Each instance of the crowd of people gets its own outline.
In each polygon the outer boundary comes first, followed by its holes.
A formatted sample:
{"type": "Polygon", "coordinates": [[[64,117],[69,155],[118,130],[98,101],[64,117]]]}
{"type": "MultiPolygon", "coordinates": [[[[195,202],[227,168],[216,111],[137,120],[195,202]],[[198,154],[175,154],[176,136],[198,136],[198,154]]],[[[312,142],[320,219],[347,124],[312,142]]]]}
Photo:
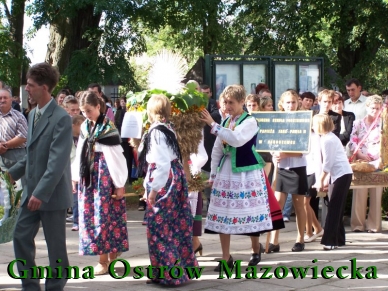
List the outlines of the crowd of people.
{"type": "MultiPolygon", "coordinates": [[[[204,228],[205,234],[219,234],[222,258],[230,268],[235,263],[230,252],[231,235],[245,235],[250,237],[252,253],[248,265],[254,266],[260,263],[264,248],[259,239],[261,234],[269,232],[271,236],[268,253],[280,251],[280,234],[289,218],[292,204],[296,215],[297,232],[293,252],[303,251],[306,244],[320,238],[325,250],[332,250],[345,245],[345,231],[342,219],[352,177],[352,170],[348,161],[349,154],[378,167],[380,155],[380,115],[384,100],[378,94],[367,97],[361,94],[362,87],[358,80],[352,79],[345,83],[349,100],[339,92],[322,88],[317,96],[311,92],[298,93],[290,89],[281,94],[276,105],[266,84],[259,84],[255,94],[246,95],[246,89],[240,85],[225,86],[216,103],[209,86],[196,83],[197,89],[210,98],[208,105],[199,115],[204,123],[203,136],[196,155],[191,155],[191,168],[206,174],[210,181],[203,194],[189,191],[174,126],[170,121],[171,103],[165,95],[153,95],[148,101],[147,112],[151,127],[143,136],[136,155],[140,175],[144,173],[145,196],[147,200],[145,218],[151,266],[159,267],[156,278],[146,281],[152,284],[177,285],[190,280],[186,275],[171,274],[172,266],[197,267],[196,253],[202,254],[203,247],[199,239],[202,234],[202,196],[208,208],[204,228]],[[313,110],[311,150],[308,154],[285,152],[257,153],[255,149],[260,125],[251,114],[256,111],[272,111],[276,108],[281,111],[313,110]],[[328,214],[323,228],[318,219],[318,193],[329,192],[328,214]]],[[[27,74],[28,105],[26,109],[16,108],[9,89],[1,82],[0,95],[0,167],[14,180],[21,179],[24,189],[14,236],[15,257],[27,260],[25,264],[18,263],[19,273],[35,266],[35,248],[34,239],[42,222],[54,278],[58,265],[65,269],[69,264],[66,249],[66,219],[73,222],[72,231],[79,231],[79,254],[98,256],[98,262],[94,269],[95,276],[108,273],[109,264],[129,248],[125,196],[125,184],[130,181],[135,149],[131,147],[128,140],[119,138],[126,107],[125,97],[114,102],[104,95],[99,84],[90,84],[86,90],[71,94],[67,89],[61,90],[55,98],[50,95],[58,82],[59,74],[54,68],[44,62],[31,67],[27,74]],[[67,217],[67,209],[72,207],[73,217],[67,217]]],[[[351,223],[352,231],[381,232],[381,187],[371,188],[368,218],[366,216],[368,189],[354,190],[351,223]]],[[[67,282],[65,276],[61,279],[46,279],[46,289],[55,288],[61,291],[67,282]]],[[[21,281],[25,290],[39,290],[39,280],[29,277],[21,281]]],[[[214,270],[218,271],[223,267],[221,262],[214,270]]]]}

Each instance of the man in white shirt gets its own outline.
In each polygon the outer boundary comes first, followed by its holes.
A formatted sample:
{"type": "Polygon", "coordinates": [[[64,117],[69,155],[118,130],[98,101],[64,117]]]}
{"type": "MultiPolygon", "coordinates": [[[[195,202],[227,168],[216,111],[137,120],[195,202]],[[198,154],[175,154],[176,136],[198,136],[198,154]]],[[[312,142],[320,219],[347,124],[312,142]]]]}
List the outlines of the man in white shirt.
{"type": "Polygon", "coordinates": [[[346,89],[348,94],[350,98],[344,102],[344,110],[349,112],[353,112],[355,114],[356,120],[361,119],[365,117],[367,113],[366,112],[365,102],[368,98],[364,96],[361,93],[362,88],[361,84],[359,80],[353,78],[353,79],[348,80],[346,83],[346,89]]]}

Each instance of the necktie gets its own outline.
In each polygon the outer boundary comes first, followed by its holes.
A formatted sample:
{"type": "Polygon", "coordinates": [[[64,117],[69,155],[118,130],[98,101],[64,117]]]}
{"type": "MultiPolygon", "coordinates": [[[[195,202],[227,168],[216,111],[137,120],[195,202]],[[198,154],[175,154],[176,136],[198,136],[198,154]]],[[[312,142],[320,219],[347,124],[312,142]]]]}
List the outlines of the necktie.
{"type": "Polygon", "coordinates": [[[41,112],[39,111],[38,110],[35,114],[34,121],[34,125],[33,129],[35,129],[36,125],[39,120],[41,116],[41,112]]]}

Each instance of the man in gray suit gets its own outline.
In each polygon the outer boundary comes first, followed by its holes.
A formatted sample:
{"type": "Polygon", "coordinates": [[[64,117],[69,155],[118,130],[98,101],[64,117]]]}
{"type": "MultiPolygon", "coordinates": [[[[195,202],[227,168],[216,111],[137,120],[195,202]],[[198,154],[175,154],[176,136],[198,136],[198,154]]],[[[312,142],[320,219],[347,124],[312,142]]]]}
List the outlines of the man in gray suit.
{"type": "Polygon", "coordinates": [[[14,234],[14,251],[17,259],[25,260],[25,262],[18,262],[18,270],[21,276],[28,272],[27,278],[22,280],[23,290],[33,291],[40,290],[39,279],[31,278],[31,267],[35,266],[35,245],[34,240],[41,222],[43,227],[53,279],[46,278],[45,286],[46,290],[63,290],[66,283],[68,261],[66,245],[66,209],[72,206],[72,192],[70,168],[70,155],[72,144],[72,130],[71,119],[67,112],[52,99],[51,94],[59,79],[59,72],[47,63],[39,63],[30,68],[27,74],[27,84],[26,89],[31,99],[37,102],[37,107],[30,112],[28,125],[27,148],[27,153],[24,158],[9,169],[9,174],[14,181],[25,175],[26,181],[21,201],[19,215],[14,234]],[[62,274],[58,274],[57,270],[62,266],[62,274]]]}

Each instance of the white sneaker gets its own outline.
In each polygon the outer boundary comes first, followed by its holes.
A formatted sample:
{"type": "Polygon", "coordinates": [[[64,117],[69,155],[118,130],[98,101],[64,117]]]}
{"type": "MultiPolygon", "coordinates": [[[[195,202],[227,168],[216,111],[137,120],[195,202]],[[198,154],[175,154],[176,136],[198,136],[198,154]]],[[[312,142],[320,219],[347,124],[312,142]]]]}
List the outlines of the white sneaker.
{"type": "Polygon", "coordinates": [[[338,248],[338,246],[323,246],[323,249],[326,250],[333,250],[338,248]]]}
{"type": "Polygon", "coordinates": [[[285,222],[289,222],[291,220],[287,217],[284,217],[283,220],[285,222]]]}
{"type": "Polygon", "coordinates": [[[68,217],[66,219],[67,222],[73,222],[73,215],[68,217]]]}
{"type": "Polygon", "coordinates": [[[306,235],[304,237],[304,241],[305,243],[309,243],[315,241],[317,239],[317,235],[315,234],[314,234],[310,237],[306,235]]]}
{"type": "Polygon", "coordinates": [[[316,235],[317,239],[318,237],[322,237],[324,233],[324,229],[323,229],[318,233],[316,235]]]}

